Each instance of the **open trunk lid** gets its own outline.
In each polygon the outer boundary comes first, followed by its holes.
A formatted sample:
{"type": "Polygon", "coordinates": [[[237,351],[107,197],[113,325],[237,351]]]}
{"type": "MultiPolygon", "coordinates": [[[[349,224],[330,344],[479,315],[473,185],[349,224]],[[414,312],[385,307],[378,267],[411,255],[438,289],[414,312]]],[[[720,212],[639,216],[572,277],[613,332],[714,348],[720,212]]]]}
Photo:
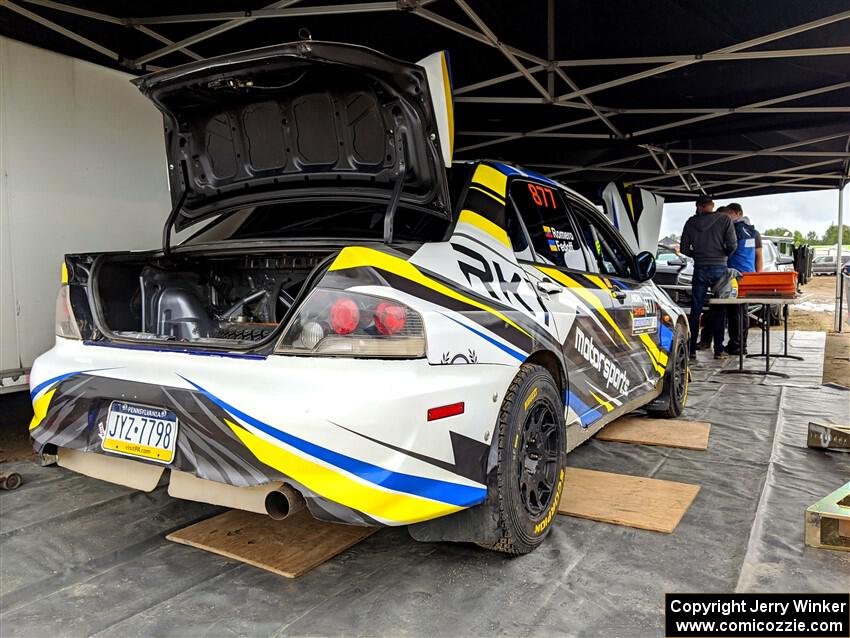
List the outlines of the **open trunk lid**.
{"type": "Polygon", "coordinates": [[[417,65],[399,61],[363,47],[308,41],[269,47],[206,60],[145,76],[133,82],[163,111],[171,196],[175,207],[174,227],[179,230],[222,209],[258,201],[320,192],[330,187],[392,197],[396,182],[403,178],[400,200],[414,202],[444,216],[450,215],[444,167],[451,163],[452,110],[445,53],[434,54],[417,65]]]}

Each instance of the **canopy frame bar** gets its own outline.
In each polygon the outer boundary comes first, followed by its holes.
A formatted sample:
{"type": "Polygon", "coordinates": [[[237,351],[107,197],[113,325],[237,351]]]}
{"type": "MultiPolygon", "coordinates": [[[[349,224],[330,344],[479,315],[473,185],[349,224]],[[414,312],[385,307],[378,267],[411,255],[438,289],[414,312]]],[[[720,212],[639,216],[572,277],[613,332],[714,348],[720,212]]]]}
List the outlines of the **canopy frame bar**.
{"type": "MultiPolygon", "coordinates": [[[[763,152],[780,152],[785,150],[822,142],[838,138],[843,138],[848,133],[838,133],[804,140],[800,140],[767,148],[744,152],[734,155],[706,161],[681,167],[681,171],[690,171],[704,167],[731,162],[756,156],[763,152]]],[[[669,176],[659,176],[634,181],[635,185],[641,185],[669,178],[669,176]]]]}
{"type": "Polygon", "coordinates": [[[716,193],[715,196],[720,197],[733,195],[737,195],[743,192],[769,187],[782,186],[794,186],[795,189],[800,188],[805,188],[825,190],[833,190],[834,186],[808,184],[803,184],[806,178],[794,178],[792,179],[775,182],[753,183],[743,188],[737,188],[716,193]]]}
{"type": "MultiPolygon", "coordinates": [[[[842,82],[808,90],[751,103],[737,108],[746,109],[756,109],[762,106],[767,106],[821,94],[850,87],[850,82],[842,82]]],[[[695,123],[735,114],[738,109],[730,109],[726,112],[714,113],[702,115],[632,132],[631,136],[639,136],[689,125],[695,123]]]]}
{"type": "Polygon", "coordinates": [[[703,54],[609,58],[562,60],[557,61],[558,66],[567,67],[620,65],[637,65],[691,61],[698,62],[725,61],[733,61],[830,55],[837,55],[850,53],[850,47],[842,46],[813,48],[772,50],[742,51],[726,53],[711,52],[703,54]]]}
{"type": "MultiPolygon", "coordinates": [[[[733,45],[711,51],[706,55],[732,53],[811,30],[850,18],[850,10],[848,10],[813,21],[761,36],[733,45]]],[[[580,93],[584,95],[627,84],[650,77],[695,64],[701,63],[705,60],[705,54],[700,58],[674,62],[661,66],[582,89],[580,93]]],[[[559,96],[559,99],[571,99],[579,96],[579,92],[575,91],[559,96]]]]}
{"type": "MultiPolygon", "coordinates": [[[[133,64],[137,67],[180,49],[198,43],[249,23],[253,22],[256,19],[252,17],[244,17],[242,18],[228,21],[206,30],[183,39],[179,41],[142,56],[133,60],[133,64]]],[[[279,0],[265,8],[284,8],[295,4],[300,0],[279,0]]]]}
{"type": "Polygon", "coordinates": [[[539,94],[548,101],[552,101],[552,96],[534,77],[518,59],[514,53],[506,46],[502,43],[496,35],[469,5],[465,0],[454,0],[458,6],[477,27],[490,43],[493,46],[501,52],[508,60],[526,79],[539,94]]]}
{"type": "MultiPolygon", "coordinates": [[[[842,151],[787,151],[783,152],[777,151],[759,151],[758,155],[769,156],[792,157],[850,157],[850,153],[842,151]]],[[[748,152],[741,150],[722,150],[700,149],[676,148],[668,148],[669,152],[674,154],[719,155],[735,155],[748,152]]]]}
{"type": "MultiPolygon", "coordinates": [[[[596,115],[592,116],[570,121],[525,132],[518,132],[509,134],[502,137],[457,148],[456,151],[461,152],[494,145],[507,141],[525,137],[552,136],[559,135],[556,131],[566,128],[596,121],[596,115]]],[[[598,139],[598,134],[576,134],[571,137],[580,135],[585,139],[598,139]],[[593,137],[583,137],[587,135],[593,135],[593,137]]],[[[608,139],[610,135],[604,134],[602,138],[608,139]]]]}
{"type": "Polygon", "coordinates": [[[86,47],[95,51],[115,61],[121,61],[120,54],[97,43],[29,10],[9,0],[4,0],[0,5],[29,19],[86,47]]]}
{"type": "MultiPolygon", "coordinates": [[[[772,187],[782,187],[787,186],[794,189],[817,190],[834,190],[834,186],[801,183],[805,178],[797,178],[776,182],[751,182],[747,184],[742,188],[737,188],[733,190],[727,190],[713,194],[715,198],[725,197],[734,197],[751,190],[755,190],[772,187]]],[[[663,188],[647,188],[647,190],[659,195],[678,197],[688,194],[680,191],[671,190],[663,188]]]]}
{"type": "Polygon", "coordinates": [[[264,19],[362,13],[370,12],[393,11],[398,10],[398,3],[393,0],[383,2],[369,2],[333,5],[323,5],[299,7],[293,9],[286,7],[268,7],[256,10],[234,11],[143,17],[131,17],[124,20],[127,25],[143,25],[204,22],[211,21],[227,21],[240,20],[245,18],[264,19]]]}
{"type": "MultiPolygon", "coordinates": [[[[836,55],[843,55],[850,54],[850,47],[844,46],[777,50],[743,51],[731,53],[719,54],[715,53],[625,58],[604,58],[580,60],[561,60],[554,62],[557,66],[568,67],[653,64],[667,62],[676,62],[693,60],[703,62],[753,60],[836,55]]],[[[520,72],[513,72],[484,80],[455,89],[455,95],[461,95],[492,86],[521,77],[520,72]]],[[[536,65],[527,69],[533,73],[546,70],[548,65],[536,65]]]]}
{"type": "Polygon", "coordinates": [[[704,194],[706,193],[696,174],[692,172],[688,173],[684,173],[680,170],[672,156],[664,149],[655,148],[650,145],[640,145],[640,147],[645,149],[656,163],[662,174],[668,175],[671,173],[680,178],[687,191],[692,191],[695,189],[704,194]],[[662,154],[666,162],[662,162],[658,155],[662,154]],[[689,182],[689,177],[693,182],[689,182]]]}
{"type": "MultiPolygon", "coordinates": [[[[844,218],[844,200],[846,185],[850,176],[850,159],[846,159],[842,165],[842,176],[839,182],[838,191],[837,228],[838,233],[837,240],[836,270],[835,268],[836,279],[834,317],[834,330],[839,333],[843,331],[842,313],[840,305],[842,300],[842,289],[844,276],[841,273],[842,265],[844,218]]],[[[850,136],[849,134],[845,146],[845,150],[850,152],[850,136]]]]}
{"type": "MultiPolygon", "coordinates": [[[[189,47],[256,20],[393,11],[407,12],[499,51],[516,70],[455,89],[455,100],[460,103],[497,104],[548,104],[589,112],[586,117],[526,131],[457,131],[458,135],[491,138],[456,149],[460,152],[500,144],[525,137],[536,138],[605,140],[638,138],[731,115],[759,115],[849,113],[850,106],[780,106],[776,105],[850,87],[850,82],[842,82],[735,107],[675,108],[619,108],[599,105],[590,99],[590,95],[703,62],[755,60],[850,54],[850,46],[751,50],[765,44],[849,19],[850,9],[704,53],[674,55],[556,60],[555,0],[546,0],[546,59],[503,42],[472,7],[469,0],[453,0],[476,29],[424,8],[436,0],[397,0],[294,6],[301,0],[279,0],[256,10],[215,12],[139,17],[120,17],[74,6],[55,0],[0,0],[0,8],[7,8],[126,67],[154,70],[151,61],[178,51],[196,61],[205,58],[189,47]],[[165,46],[128,61],[121,54],[22,6],[30,5],[114,25],[131,27],[165,46]],[[565,69],[613,65],[653,65],[649,68],[584,88],[578,86],[565,69]],[[646,128],[625,132],[611,121],[617,115],[679,115],[693,116],[646,128]],[[220,21],[220,24],[175,42],[146,25],[220,21]],[[470,95],[477,91],[523,77],[538,96],[490,96],[470,95]],[[609,132],[566,132],[562,130],[599,121],[609,132]],[[556,95],[558,78],[571,91],[556,95]],[[545,80],[534,75],[545,72],[545,80]]],[[[801,183],[806,180],[839,178],[845,182],[847,171],[808,175],[799,171],[840,162],[850,163],[850,151],[794,151],[789,149],[847,136],[847,131],[837,135],[826,136],[750,151],[673,148],[648,141],[639,145],[645,153],[590,165],[554,164],[546,166],[559,167],[552,177],[583,171],[630,172],[646,175],[633,183],[657,190],[665,187],[655,183],[671,179],[681,180],[682,187],[666,187],[671,193],[730,185],[746,186],[743,190],[765,186],[796,185],[802,188],[818,188],[822,185],[801,183]],[[694,171],[757,156],[833,158],[770,172],[699,170],[702,175],[734,177],[730,179],[700,181],[694,171]],[[678,166],[674,155],[716,155],[714,159],[678,166]],[[617,165],[652,160],[659,170],[617,165]],[[765,182],[769,177],[788,176],[784,182],[765,182]]]]}
{"type": "MultiPolygon", "coordinates": [[[[820,175],[800,173],[795,173],[798,169],[815,168],[826,165],[842,162],[841,157],[828,160],[795,166],[768,172],[756,174],[752,173],[736,178],[715,180],[706,183],[706,187],[711,188],[718,186],[741,184],[750,181],[759,176],[763,177],[784,176],[788,177],[792,176],[797,176],[807,179],[823,179],[827,177],[820,175]]],[[[675,190],[679,187],[672,187],[675,190]]]]}

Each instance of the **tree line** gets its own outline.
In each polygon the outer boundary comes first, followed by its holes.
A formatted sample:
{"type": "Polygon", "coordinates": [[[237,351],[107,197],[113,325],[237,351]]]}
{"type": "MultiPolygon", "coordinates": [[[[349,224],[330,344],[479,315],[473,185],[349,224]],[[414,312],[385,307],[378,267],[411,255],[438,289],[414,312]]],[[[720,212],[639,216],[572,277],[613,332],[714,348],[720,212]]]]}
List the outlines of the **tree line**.
{"type": "MultiPolygon", "coordinates": [[[[826,245],[836,245],[838,242],[838,225],[832,224],[827,229],[824,234],[820,236],[814,231],[810,231],[805,235],[796,230],[792,230],[782,227],[769,228],[762,232],[763,235],[785,237],[793,237],[795,244],[826,245]]],[[[843,229],[843,237],[842,244],[850,244],[850,228],[846,224],[843,229]]]]}

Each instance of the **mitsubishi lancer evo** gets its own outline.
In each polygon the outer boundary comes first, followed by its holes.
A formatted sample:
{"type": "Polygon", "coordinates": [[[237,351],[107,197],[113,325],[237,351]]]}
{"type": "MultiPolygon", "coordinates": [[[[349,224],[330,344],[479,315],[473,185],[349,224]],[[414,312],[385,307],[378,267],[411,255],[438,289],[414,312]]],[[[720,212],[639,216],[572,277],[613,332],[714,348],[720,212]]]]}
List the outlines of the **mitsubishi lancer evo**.
{"type": "Polygon", "coordinates": [[[30,430],[37,452],[57,455],[59,466],[147,492],[164,483],[172,496],[284,517],[305,506],[316,519],[366,526],[405,526],[420,541],[463,541],[514,554],[529,553],[543,541],[554,520],[565,485],[566,454],[614,419],[642,406],[652,415],[679,416],[688,392],[688,328],[682,311],[651,281],[656,266],[650,253],[635,254],[592,202],[540,174],[495,161],[452,162],[453,124],[450,72],[444,52],[411,65],[358,46],[309,41],[263,48],[160,71],[133,81],[162,113],[172,209],[164,212],[163,246],[155,251],[65,255],[56,307],[56,344],[36,361],[30,378],[34,415],[30,430]]]}

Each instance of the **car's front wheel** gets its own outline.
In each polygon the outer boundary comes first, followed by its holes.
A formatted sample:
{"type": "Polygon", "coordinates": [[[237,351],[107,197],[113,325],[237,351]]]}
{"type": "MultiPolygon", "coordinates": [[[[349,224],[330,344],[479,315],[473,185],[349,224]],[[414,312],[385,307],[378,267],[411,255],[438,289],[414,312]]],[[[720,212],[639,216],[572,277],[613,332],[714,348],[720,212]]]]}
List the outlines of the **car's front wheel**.
{"type": "Polygon", "coordinates": [[[502,404],[496,429],[498,436],[498,466],[491,474],[488,487],[488,497],[498,516],[498,541],[484,545],[488,548],[513,554],[528,554],[543,542],[556,515],[564,485],[566,457],[566,434],[563,403],[557,385],[549,372],[543,367],[532,364],[524,364],[513,381],[502,404]]]}

